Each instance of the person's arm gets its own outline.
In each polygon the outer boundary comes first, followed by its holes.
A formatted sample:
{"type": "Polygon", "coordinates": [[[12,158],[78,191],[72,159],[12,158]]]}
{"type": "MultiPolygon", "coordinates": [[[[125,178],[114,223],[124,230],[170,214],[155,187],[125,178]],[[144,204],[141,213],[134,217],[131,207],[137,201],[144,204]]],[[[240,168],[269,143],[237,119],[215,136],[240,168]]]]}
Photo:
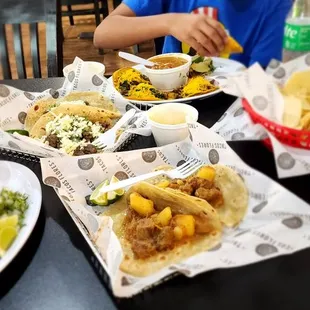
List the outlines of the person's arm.
{"type": "Polygon", "coordinates": [[[274,6],[273,9],[269,10],[264,17],[264,21],[261,27],[261,32],[251,54],[251,57],[249,65],[251,65],[258,61],[262,67],[266,67],[273,58],[281,61],[282,59],[283,37],[284,33],[285,21],[290,9],[292,4],[292,0],[280,0],[277,5],[274,6]]]}
{"type": "Polygon", "coordinates": [[[102,22],[97,28],[94,35],[94,43],[95,47],[108,48],[112,48],[116,49],[126,47],[159,37],[166,36],[169,34],[169,26],[172,22],[174,14],[164,14],[140,17],[136,17],[136,14],[126,5],[122,3],[106,18],[102,22]]]}
{"type": "Polygon", "coordinates": [[[227,40],[227,35],[220,23],[207,16],[196,14],[169,13],[161,14],[163,11],[162,7],[165,0],[125,0],[122,4],[109,15],[97,28],[94,35],[94,45],[98,48],[110,48],[115,49],[122,48],[141,43],[148,40],[169,35],[173,36],[181,42],[185,42],[197,51],[200,56],[216,56],[222,51],[227,40]]]}

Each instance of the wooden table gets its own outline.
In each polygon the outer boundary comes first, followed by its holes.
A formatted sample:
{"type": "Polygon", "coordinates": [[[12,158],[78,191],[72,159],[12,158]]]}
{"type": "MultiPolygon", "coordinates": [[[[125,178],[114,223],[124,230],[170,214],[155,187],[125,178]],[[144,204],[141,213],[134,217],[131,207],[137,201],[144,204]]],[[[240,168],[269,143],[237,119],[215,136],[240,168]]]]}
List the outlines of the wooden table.
{"type": "MultiPolygon", "coordinates": [[[[43,207],[35,230],[23,249],[12,263],[0,276],[0,309],[10,310],[63,309],[85,310],[114,309],[146,309],[153,310],[176,309],[194,309],[226,310],[235,308],[239,310],[286,309],[294,310],[309,309],[309,308],[310,248],[292,255],[279,257],[263,262],[244,267],[208,272],[191,279],[179,276],[132,299],[118,300],[109,296],[109,292],[92,269],[92,255],[87,245],[64,208],[51,188],[43,185],[43,207]]],[[[259,142],[235,142],[228,143],[248,164],[277,181],[273,155],[259,142]]],[[[200,113],[199,121],[208,126],[212,125],[235,99],[226,95],[219,95],[211,98],[193,103],[200,113]]],[[[57,88],[61,86],[63,78],[55,79],[4,81],[8,84],[29,91],[41,91],[47,88],[57,88]]],[[[296,178],[281,180],[281,184],[310,203],[309,189],[310,175],[296,178]]],[[[39,176],[41,167],[36,163],[26,164],[39,176]]],[[[154,141],[146,138],[146,146],[152,146],[154,141]]],[[[0,159],[9,159],[7,157],[0,153],[0,159]]]]}

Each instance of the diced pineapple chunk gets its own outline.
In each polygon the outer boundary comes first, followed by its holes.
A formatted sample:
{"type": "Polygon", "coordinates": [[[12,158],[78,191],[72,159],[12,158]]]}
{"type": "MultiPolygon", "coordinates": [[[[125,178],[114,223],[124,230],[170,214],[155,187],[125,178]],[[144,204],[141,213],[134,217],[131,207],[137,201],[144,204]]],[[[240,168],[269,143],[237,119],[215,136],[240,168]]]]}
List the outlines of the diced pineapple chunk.
{"type": "Polygon", "coordinates": [[[157,187],[162,188],[167,188],[168,187],[170,183],[169,180],[164,180],[156,184],[157,187]]]}
{"type": "Polygon", "coordinates": [[[203,166],[197,173],[197,177],[199,177],[210,181],[211,183],[214,180],[216,171],[215,170],[213,167],[209,166],[203,166]]]}
{"type": "Polygon", "coordinates": [[[175,239],[177,240],[181,240],[182,239],[184,235],[183,233],[183,229],[181,227],[177,226],[175,226],[173,231],[175,239]]]}
{"type": "Polygon", "coordinates": [[[135,192],[130,194],[130,204],[131,208],[135,210],[139,215],[144,216],[148,216],[154,213],[155,213],[154,205],[153,201],[150,200],[143,197],[138,193],[135,192]]]}
{"type": "Polygon", "coordinates": [[[179,227],[182,229],[183,233],[184,236],[189,237],[193,236],[195,233],[195,218],[191,215],[176,215],[173,219],[175,226],[179,227]]]}
{"type": "Polygon", "coordinates": [[[156,224],[161,226],[164,227],[169,225],[170,221],[172,218],[171,208],[169,207],[167,207],[161,211],[156,217],[155,220],[156,224]]]}

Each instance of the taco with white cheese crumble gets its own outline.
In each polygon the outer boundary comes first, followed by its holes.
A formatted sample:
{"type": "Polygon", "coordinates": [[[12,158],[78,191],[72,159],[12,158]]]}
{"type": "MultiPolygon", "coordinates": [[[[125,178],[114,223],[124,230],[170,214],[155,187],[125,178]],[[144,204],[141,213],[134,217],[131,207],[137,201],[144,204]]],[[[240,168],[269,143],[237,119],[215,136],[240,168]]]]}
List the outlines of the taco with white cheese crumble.
{"type": "Polygon", "coordinates": [[[30,131],[35,124],[41,116],[47,113],[53,109],[61,105],[66,104],[82,105],[86,106],[95,107],[111,111],[118,112],[115,106],[110,99],[104,96],[98,92],[86,91],[84,92],[72,92],[63,98],[59,99],[54,99],[52,98],[39,100],[27,111],[27,115],[25,121],[25,129],[30,131]]]}
{"type": "Polygon", "coordinates": [[[41,116],[32,128],[30,132],[30,137],[33,138],[38,139],[50,146],[58,149],[70,155],[78,156],[80,155],[97,153],[99,151],[92,143],[100,134],[113,127],[116,121],[121,117],[120,113],[88,106],[68,104],[64,104],[57,107],[41,116]]]}

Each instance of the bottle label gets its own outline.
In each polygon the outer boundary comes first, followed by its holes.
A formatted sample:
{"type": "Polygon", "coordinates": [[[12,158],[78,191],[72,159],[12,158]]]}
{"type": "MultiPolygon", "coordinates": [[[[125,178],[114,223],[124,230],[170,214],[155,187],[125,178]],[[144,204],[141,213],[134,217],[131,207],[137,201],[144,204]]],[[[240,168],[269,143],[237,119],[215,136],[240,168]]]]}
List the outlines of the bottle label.
{"type": "Polygon", "coordinates": [[[294,24],[286,23],[285,27],[284,40],[284,49],[294,51],[310,51],[310,25],[298,25],[294,24]]]}

